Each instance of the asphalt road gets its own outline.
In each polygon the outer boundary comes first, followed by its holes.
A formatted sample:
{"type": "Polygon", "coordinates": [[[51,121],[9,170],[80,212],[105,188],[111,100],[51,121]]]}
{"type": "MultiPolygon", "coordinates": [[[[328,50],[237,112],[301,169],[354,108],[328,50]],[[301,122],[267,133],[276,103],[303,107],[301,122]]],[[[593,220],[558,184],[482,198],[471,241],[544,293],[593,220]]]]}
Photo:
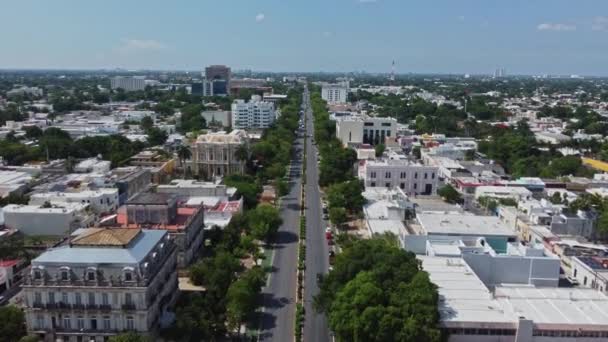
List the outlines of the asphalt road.
{"type": "Polygon", "coordinates": [[[304,136],[303,131],[296,140],[293,151],[293,157],[290,171],[290,193],[282,198],[280,210],[283,223],[278,232],[273,245],[274,251],[272,262],[272,271],[266,286],[262,291],[262,307],[259,320],[259,341],[271,341],[282,342],[294,340],[295,309],[297,256],[297,250],[300,213],[301,183],[301,173],[304,136]]]}
{"type": "MultiPolygon", "coordinates": [[[[304,341],[315,342],[327,342],[331,341],[325,315],[316,313],[312,306],[313,296],[318,293],[317,274],[322,273],[327,273],[329,265],[328,257],[329,249],[325,236],[325,228],[327,224],[322,218],[321,196],[318,184],[318,176],[317,147],[312,144],[312,139],[307,137],[306,179],[305,191],[306,195],[306,208],[305,213],[307,226],[306,249],[305,298],[304,341]]],[[[309,107],[305,114],[307,118],[306,134],[314,137],[314,131],[312,111],[309,107]]],[[[306,96],[305,102],[309,101],[309,96],[306,96]]]]}

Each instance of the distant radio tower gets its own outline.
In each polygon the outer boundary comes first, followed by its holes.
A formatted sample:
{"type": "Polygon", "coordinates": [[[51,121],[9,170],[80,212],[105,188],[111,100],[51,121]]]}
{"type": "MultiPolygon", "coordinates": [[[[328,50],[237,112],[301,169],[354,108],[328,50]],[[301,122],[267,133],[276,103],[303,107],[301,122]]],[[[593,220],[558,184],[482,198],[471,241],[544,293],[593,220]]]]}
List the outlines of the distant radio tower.
{"type": "Polygon", "coordinates": [[[391,82],[394,82],[395,80],[395,62],[393,59],[392,64],[391,73],[389,78],[391,82]]]}

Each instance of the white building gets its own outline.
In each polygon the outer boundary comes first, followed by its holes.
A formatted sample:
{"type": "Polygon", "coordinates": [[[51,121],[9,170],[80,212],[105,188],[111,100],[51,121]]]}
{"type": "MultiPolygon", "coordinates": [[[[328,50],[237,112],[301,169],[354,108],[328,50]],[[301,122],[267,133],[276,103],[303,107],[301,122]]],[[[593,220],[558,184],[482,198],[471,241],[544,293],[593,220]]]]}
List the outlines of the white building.
{"type": "Polygon", "coordinates": [[[101,189],[77,191],[61,191],[38,193],[31,195],[29,203],[31,205],[43,206],[46,203],[51,203],[55,204],[62,203],[79,203],[84,205],[88,204],[90,207],[96,214],[111,213],[118,209],[119,203],[118,188],[101,188],[101,189]]]}
{"type": "Polygon", "coordinates": [[[221,111],[204,111],[200,114],[205,120],[208,126],[212,127],[215,126],[228,127],[232,127],[232,111],[221,111]]]}
{"type": "Polygon", "coordinates": [[[549,287],[536,287],[532,285],[510,284],[491,286],[485,284],[468,262],[458,257],[445,257],[419,256],[423,270],[429,273],[430,279],[438,288],[439,300],[440,327],[447,334],[447,342],[582,342],[605,341],[608,337],[608,296],[590,289],[549,287]]]}
{"type": "Polygon", "coordinates": [[[274,103],[270,102],[262,101],[260,95],[253,95],[248,103],[240,99],[234,101],[231,108],[232,110],[232,129],[262,129],[270,127],[276,118],[274,103]]]}
{"type": "Polygon", "coordinates": [[[91,214],[87,212],[88,204],[74,203],[61,203],[57,204],[52,204],[50,208],[39,205],[20,205],[12,204],[8,205],[3,208],[4,222],[7,227],[18,229],[22,234],[29,235],[66,236],[72,230],[79,228],[86,227],[93,223],[94,218],[91,214]]]}
{"type": "Polygon", "coordinates": [[[386,138],[396,138],[396,133],[397,121],[395,118],[381,117],[372,117],[365,115],[333,115],[332,117],[336,122],[336,137],[341,141],[343,145],[367,143],[372,144],[377,144],[384,143],[386,138]]]}
{"type": "Polygon", "coordinates": [[[118,89],[122,89],[126,91],[140,91],[145,89],[146,85],[145,79],[140,77],[129,77],[117,76],[110,79],[111,85],[111,89],[115,90],[118,89]]]}
{"type": "Polygon", "coordinates": [[[6,94],[7,97],[20,96],[28,95],[37,96],[42,96],[44,91],[40,88],[36,87],[32,87],[22,86],[23,87],[16,88],[9,91],[6,94]]]}
{"type": "Polygon", "coordinates": [[[168,233],[163,230],[121,229],[82,229],[74,233],[69,244],[48,250],[32,261],[31,271],[22,286],[26,320],[28,332],[45,341],[59,340],[68,342],[87,341],[102,342],[124,330],[154,337],[161,327],[170,323],[171,311],[177,297],[178,289],[176,261],[176,248],[168,233]]]}
{"type": "Polygon", "coordinates": [[[74,172],[81,173],[105,173],[110,171],[111,167],[111,161],[101,160],[97,158],[90,158],[81,161],[74,166],[74,172]]]}
{"type": "Polygon", "coordinates": [[[1,170],[0,173],[0,198],[6,197],[12,194],[19,195],[23,194],[27,190],[28,186],[33,179],[32,175],[28,172],[1,170]]]}
{"type": "Polygon", "coordinates": [[[594,289],[605,294],[608,292],[608,258],[589,255],[591,256],[574,256],[571,258],[572,268],[571,266],[572,271],[571,276],[576,279],[579,285],[585,287],[594,289]]]}
{"type": "Polygon", "coordinates": [[[538,142],[552,144],[552,145],[556,145],[570,141],[572,139],[568,136],[560,133],[556,133],[552,132],[543,131],[541,132],[537,132],[535,133],[535,137],[538,142]]]}
{"type": "Polygon", "coordinates": [[[478,186],[475,190],[475,199],[478,200],[482,197],[486,197],[494,199],[511,199],[517,202],[528,200],[532,198],[532,192],[524,187],[517,187],[495,186],[478,186]]]}
{"type": "Polygon", "coordinates": [[[347,102],[347,97],[349,92],[349,88],[347,84],[341,83],[336,84],[323,84],[322,89],[322,99],[326,101],[330,104],[342,104],[347,102]]]}
{"type": "Polygon", "coordinates": [[[407,235],[407,230],[404,223],[408,216],[408,212],[412,213],[414,209],[414,205],[408,199],[407,195],[400,188],[391,188],[377,187],[375,188],[366,188],[362,194],[366,201],[363,208],[365,222],[370,235],[378,234],[391,233],[402,240],[404,235],[407,235]]]}
{"type": "Polygon", "coordinates": [[[417,164],[407,160],[364,160],[359,163],[358,177],[363,180],[366,187],[386,187],[388,188],[397,187],[401,189],[407,194],[430,195],[436,194],[438,184],[437,167],[417,164]]]}

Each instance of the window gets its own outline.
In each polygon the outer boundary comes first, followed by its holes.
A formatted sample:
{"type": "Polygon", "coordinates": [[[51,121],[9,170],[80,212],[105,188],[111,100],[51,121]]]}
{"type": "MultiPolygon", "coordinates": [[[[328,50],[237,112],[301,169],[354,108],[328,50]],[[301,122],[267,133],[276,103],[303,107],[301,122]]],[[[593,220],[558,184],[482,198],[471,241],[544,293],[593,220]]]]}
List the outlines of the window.
{"type": "Polygon", "coordinates": [[[424,179],[427,179],[428,178],[428,174],[426,173],[424,173],[424,179]]]}
{"type": "Polygon", "coordinates": [[[434,179],[435,179],[435,175],[434,171],[431,175],[431,178],[434,179]]]}
{"type": "Polygon", "coordinates": [[[127,316],[126,321],[126,329],[129,330],[134,330],[134,321],[132,316],[127,316]]]}
{"type": "Polygon", "coordinates": [[[85,327],[84,318],[81,316],[80,315],[77,319],[77,327],[79,330],[83,330],[85,327]]]}
{"type": "Polygon", "coordinates": [[[95,271],[93,270],[89,270],[87,273],[87,280],[92,281],[96,280],[95,279],[95,271]]]}
{"type": "MultiPolygon", "coordinates": [[[[133,279],[132,273],[128,271],[126,272],[125,273],[125,281],[132,281],[133,279]]],[[[219,170],[218,168],[218,172],[219,174],[219,170]]]]}
{"type": "Polygon", "coordinates": [[[42,302],[42,296],[40,292],[34,292],[34,303],[38,303],[41,304],[42,302]]]}
{"type": "Polygon", "coordinates": [[[40,314],[36,315],[36,325],[38,329],[45,329],[45,325],[44,316],[40,314]]]}
{"type": "Polygon", "coordinates": [[[583,285],[587,285],[587,276],[585,276],[583,281],[583,285]]]}
{"type": "Polygon", "coordinates": [[[105,330],[109,330],[111,329],[111,325],[110,316],[104,316],[103,319],[103,329],[105,330]]]}
{"type": "Polygon", "coordinates": [[[385,174],[385,178],[390,179],[391,177],[391,172],[386,172],[385,174]]]}
{"type": "Polygon", "coordinates": [[[377,186],[376,185],[376,183],[375,182],[371,182],[370,186],[373,187],[377,186]]]}
{"type": "Polygon", "coordinates": [[[77,292],[74,296],[75,296],[75,304],[77,305],[81,305],[82,303],[82,298],[81,293],[77,292]]]}
{"type": "Polygon", "coordinates": [[[387,182],[386,184],[385,182],[385,187],[390,188],[391,184],[392,183],[387,182]]]}
{"type": "Polygon", "coordinates": [[[91,330],[96,330],[98,329],[97,324],[97,320],[95,316],[92,316],[90,319],[90,326],[91,330]]]}
{"type": "Polygon", "coordinates": [[[91,292],[88,295],[88,304],[91,305],[95,305],[95,293],[91,292]]]}
{"type": "Polygon", "coordinates": [[[130,305],[132,304],[132,295],[130,293],[126,293],[125,296],[125,304],[130,305]]]}
{"type": "Polygon", "coordinates": [[[71,329],[71,323],[70,316],[64,316],[63,319],[63,328],[66,329],[71,329]]]}
{"type": "Polygon", "coordinates": [[[400,174],[400,178],[403,179],[407,178],[406,177],[406,172],[401,172],[400,174]]]}
{"type": "Polygon", "coordinates": [[[62,294],[62,298],[61,302],[64,304],[68,304],[69,303],[68,294],[67,292],[63,292],[62,294]]]}
{"type": "Polygon", "coordinates": [[[415,172],[414,177],[416,180],[418,178],[418,174],[419,173],[415,172]]]}
{"type": "Polygon", "coordinates": [[[41,271],[39,270],[35,270],[34,273],[34,279],[36,280],[40,280],[42,277],[41,271]]]}
{"type": "Polygon", "coordinates": [[[56,303],[55,302],[55,296],[54,292],[49,292],[48,295],[48,302],[52,304],[56,303]]]}
{"type": "Polygon", "coordinates": [[[415,183],[414,185],[414,189],[417,189],[417,184],[415,183]]]}
{"type": "Polygon", "coordinates": [[[66,270],[62,270],[61,273],[61,280],[63,281],[67,281],[69,278],[68,271],[66,270]]]}
{"type": "Polygon", "coordinates": [[[385,127],[390,127],[391,125],[391,123],[382,123],[381,125],[385,127]]]}
{"type": "Polygon", "coordinates": [[[400,183],[400,187],[401,189],[405,189],[405,183],[400,183]]]}
{"type": "Polygon", "coordinates": [[[102,304],[105,305],[109,305],[109,297],[107,293],[102,293],[102,304]]]}
{"type": "Polygon", "coordinates": [[[577,275],[577,269],[574,269],[574,271],[573,276],[576,277],[577,275]]]}
{"type": "Polygon", "coordinates": [[[376,178],[376,172],[371,172],[371,178],[376,178]]]}

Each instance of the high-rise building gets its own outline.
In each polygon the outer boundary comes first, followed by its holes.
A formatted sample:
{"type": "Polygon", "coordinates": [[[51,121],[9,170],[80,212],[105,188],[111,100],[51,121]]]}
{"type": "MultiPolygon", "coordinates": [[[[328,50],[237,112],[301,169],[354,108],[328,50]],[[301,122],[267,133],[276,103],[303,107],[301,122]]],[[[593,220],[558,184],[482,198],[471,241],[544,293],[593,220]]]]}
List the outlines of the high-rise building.
{"type": "Polygon", "coordinates": [[[205,68],[205,74],[204,74],[206,81],[210,83],[211,89],[211,95],[220,96],[229,95],[230,87],[231,73],[231,69],[224,65],[212,65],[205,68]]]}
{"type": "Polygon", "coordinates": [[[322,88],[322,98],[326,101],[331,104],[339,104],[346,103],[349,90],[348,82],[342,82],[335,84],[324,84],[322,88]]]}
{"type": "Polygon", "coordinates": [[[264,129],[269,127],[275,121],[276,117],[274,103],[263,101],[259,95],[253,95],[250,101],[246,102],[241,99],[235,101],[232,105],[232,127],[235,129],[264,129]]]}
{"type": "Polygon", "coordinates": [[[141,334],[154,336],[161,326],[171,322],[171,313],[178,291],[176,260],[176,249],[167,231],[161,230],[92,228],[77,230],[67,244],[48,250],[32,261],[31,271],[22,284],[27,328],[29,333],[37,336],[43,341],[92,341],[101,342],[122,331],[133,331],[141,334]]]}
{"type": "Polygon", "coordinates": [[[111,89],[115,90],[118,89],[122,89],[126,91],[133,91],[144,90],[146,85],[144,78],[136,77],[128,77],[119,76],[111,78],[111,89]]]}

